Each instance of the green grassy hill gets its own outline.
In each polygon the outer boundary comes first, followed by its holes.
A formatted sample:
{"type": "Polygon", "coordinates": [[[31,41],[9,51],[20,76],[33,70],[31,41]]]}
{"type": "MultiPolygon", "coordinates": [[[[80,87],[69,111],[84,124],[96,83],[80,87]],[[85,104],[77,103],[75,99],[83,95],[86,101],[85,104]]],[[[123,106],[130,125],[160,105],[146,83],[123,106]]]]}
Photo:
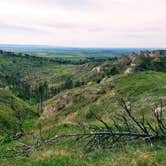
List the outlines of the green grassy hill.
{"type": "Polygon", "coordinates": [[[20,132],[20,122],[22,125],[23,129],[31,128],[30,127],[32,122],[33,122],[32,118],[37,117],[37,113],[35,113],[33,109],[26,103],[20,99],[11,94],[12,93],[7,90],[3,89],[0,89],[0,135],[3,135],[7,133],[16,134],[14,133],[20,132]]]}
{"type": "Polygon", "coordinates": [[[100,110],[99,113],[106,117],[109,110],[109,114],[115,113],[119,110],[117,102],[118,102],[118,98],[123,97],[126,101],[131,101],[136,108],[135,109],[139,111],[139,109],[147,111],[151,111],[152,106],[157,103],[162,99],[164,103],[166,100],[165,96],[166,92],[166,73],[154,72],[148,71],[150,72],[140,72],[129,75],[125,75],[113,76],[109,78],[104,79],[100,84],[93,83],[79,88],[75,88],[71,90],[67,90],[66,92],[61,93],[55,97],[49,100],[45,104],[45,108],[43,114],[45,116],[48,118],[58,117],[59,115],[62,120],[62,115],[66,116],[74,113],[75,119],[76,121],[84,119],[85,121],[89,120],[87,119],[89,113],[88,110],[94,107],[94,111],[96,111],[96,106],[100,110]],[[107,112],[102,112],[105,108],[107,112]]]}
{"type": "MultiPolygon", "coordinates": [[[[151,109],[159,99],[163,99],[163,103],[166,104],[165,94],[166,88],[166,73],[153,72],[149,72],[140,72],[125,76],[123,75],[114,76],[106,79],[99,84],[92,84],[66,91],[58,95],[45,103],[45,114],[48,113],[46,119],[40,120],[42,124],[43,137],[47,138],[59,133],[78,133],[87,131],[90,129],[84,129],[89,125],[102,125],[98,122],[96,122],[95,118],[90,114],[89,110],[91,110],[108,122],[109,122],[111,117],[118,114],[121,110],[120,106],[118,104],[117,99],[119,95],[122,95],[126,100],[131,98],[133,103],[133,111],[139,115],[143,109],[147,119],[151,117],[151,109]]],[[[88,152],[84,151],[86,144],[86,140],[82,139],[78,141],[74,139],[68,139],[56,144],[46,145],[38,151],[34,151],[28,158],[19,159],[15,160],[15,165],[19,166],[23,164],[29,166],[47,166],[45,165],[54,166],[54,165],[61,166],[89,166],[93,165],[97,166],[101,165],[108,166],[116,165],[114,166],[163,166],[166,164],[165,155],[166,154],[165,145],[161,143],[155,144],[151,146],[143,143],[139,144],[128,143],[111,149],[98,149],[88,152]]],[[[9,158],[8,165],[11,165],[12,162],[9,158]]],[[[36,134],[39,132],[36,126],[36,134]]],[[[27,143],[28,142],[30,138],[26,138],[27,143]]],[[[3,160],[2,163],[7,164],[3,160]]]]}
{"type": "MultiPolygon", "coordinates": [[[[0,57],[4,61],[0,63],[0,79],[2,87],[6,84],[6,75],[11,74],[12,67],[14,73],[20,69],[21,76],[20,79],[36,85],[42,81],[48,80],[49,87],[62,84],[67,85],[73,83],[68,88],[64,87],[47,100],[45,100],[42,114],[39,118],[34,107],[38,104],[34,102],[30,107],[28,104],[29,100],[23,100],[13,95],[10,91],[6,90],[11,84],[7,85],[5,89],[0,89],[0,139],[3,140],[5,133],[16,133],[20,131],[20,120],[22,123],[26,134],[18,140],[13,140],[0,145],[2,149],[0,153],[0,165],[5,166],[91,166],[154,166],[166,166],[166,151],[165,144],[160,141],[152,144],[148,144],[140,142],[128,142],[120,143],[119,145],[109,149],[97,148],[87,151],[86,147],[88,139],[77,139],[72,138],[62,139],[51,144],[44,145],[37,149],[32,151],[28,156],[24,156],[12,158],[5,158],[1,157],[5,149],[16,148],[22,142],[32,145],[38,138],[49,138],[57,134],[76,133],[82,133],[91,131],[96,126],[103,127],[103,124],[96,120],[93,113],[100,117],[110,125],[113,125],[111,118],[118,115],[123,111],[119,103],[120,98],[123,98],[127,103],[131,103],[133,113],[139,117],[144,113],[146,120],[151,120],[152,116],[152,108],[162,100],[165,107],[166,105],[166,73],[158,70],[160,65],[157,62],[157,67],[154,67],[155,63],[148,69],[142,71],[138,70],[134,70],[130,73],[123,72],[131,65],[124,65],[124,63],[116,61],[94,62],[90,62],[83,64],[76,65],[70,64],[63,65],[48,61],[45,62],[40,59],[35,61],[29,57],[23,57],[23,64],[17,66],[22,58],[18,57],[0,57]],[[7,70],[3,74],[3,64],[7,70]]],[[[22,95],[27,92],[25,90],[22,95]]]]}

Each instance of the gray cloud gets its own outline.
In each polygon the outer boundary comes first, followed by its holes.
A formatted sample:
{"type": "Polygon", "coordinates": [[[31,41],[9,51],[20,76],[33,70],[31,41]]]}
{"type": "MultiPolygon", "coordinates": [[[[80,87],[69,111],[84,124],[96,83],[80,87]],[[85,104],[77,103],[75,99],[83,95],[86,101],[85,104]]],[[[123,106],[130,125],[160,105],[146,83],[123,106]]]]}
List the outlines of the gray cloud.
{"type": "Polygon", "coordinates": [[[0,13],[0,35],[1,37],[0,42],[10,43],[15,40],[18,43],[40,43],[44,42],[46,44],[57,45],[102,46],[104,45],[109,46],[126,46],[135,45],[136,47],[143,46],[151,47],[156,46],[160,46],[166,44],[166,20],[164,12],[166,4],[166,0],[92,0],[11,0],[1,0],[0,3],[1,8],[0,13]]]}

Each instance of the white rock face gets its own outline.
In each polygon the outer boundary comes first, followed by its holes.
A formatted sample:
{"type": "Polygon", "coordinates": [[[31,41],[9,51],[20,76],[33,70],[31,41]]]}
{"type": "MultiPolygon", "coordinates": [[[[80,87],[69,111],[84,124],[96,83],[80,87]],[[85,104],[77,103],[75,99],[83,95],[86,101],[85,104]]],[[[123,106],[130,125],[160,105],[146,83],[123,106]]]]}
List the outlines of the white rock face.
{"type": "MultiPolygon", "coordinates": [[[[154,112],[156,113],[160,113],[161,111],[161,107],[159,107],[155,109],[154,112]]],[[[163,112],[166,112],[166,107],[165,105],[162,109],[163,112]]]]}
{"type": "Polygon", "coordinates": [[[133,72],[133,68],[127,68],[124,73],[125,74],[129,74],[133,72]]]}
{"type": "Polygon", "coordinates": [[[101,71],[101,67],[99,66],[94,68],[93,67],[92,72],[100,73],[101,71]]]}

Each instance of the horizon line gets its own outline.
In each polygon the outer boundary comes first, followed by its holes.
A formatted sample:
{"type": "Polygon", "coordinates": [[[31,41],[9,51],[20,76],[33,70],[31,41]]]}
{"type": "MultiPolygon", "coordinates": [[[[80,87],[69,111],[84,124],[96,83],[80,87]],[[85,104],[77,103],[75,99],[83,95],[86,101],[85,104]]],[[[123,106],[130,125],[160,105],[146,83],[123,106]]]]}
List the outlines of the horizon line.
{"type": "Polygon", "coordinates": [[[78,48],[87,49],[166,49],[166,47],[131,47],[133,46],[129,47],[125,46],[120,47],[116,46],[112,47],[113,46],[108,47],[110,46],[80,46],[64,45],[57,45],[41,44],[23,44],[25,43],[21,44],[9,43],[10,44],[6,43],[0,43],[0,46],[10,46],[8,47],[13,46],[13,47],[15,46],[19,46],[17,47],[21,46],[36,47],[43,47],[58,48],[67,48],[80,49],[78,48]]]}

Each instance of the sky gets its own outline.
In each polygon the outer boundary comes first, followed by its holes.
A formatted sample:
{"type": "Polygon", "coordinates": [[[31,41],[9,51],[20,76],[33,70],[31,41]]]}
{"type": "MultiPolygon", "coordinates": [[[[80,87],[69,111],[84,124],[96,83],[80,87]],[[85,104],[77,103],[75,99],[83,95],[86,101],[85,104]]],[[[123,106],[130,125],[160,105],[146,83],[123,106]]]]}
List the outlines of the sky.
{"type": "Polygon", "coordinates": [[[84,47],[148,47],[150,48],[155,47],[166,48],[166,0],[0,0],[0,44],[31,44],[61,46],[84,47]]]}

